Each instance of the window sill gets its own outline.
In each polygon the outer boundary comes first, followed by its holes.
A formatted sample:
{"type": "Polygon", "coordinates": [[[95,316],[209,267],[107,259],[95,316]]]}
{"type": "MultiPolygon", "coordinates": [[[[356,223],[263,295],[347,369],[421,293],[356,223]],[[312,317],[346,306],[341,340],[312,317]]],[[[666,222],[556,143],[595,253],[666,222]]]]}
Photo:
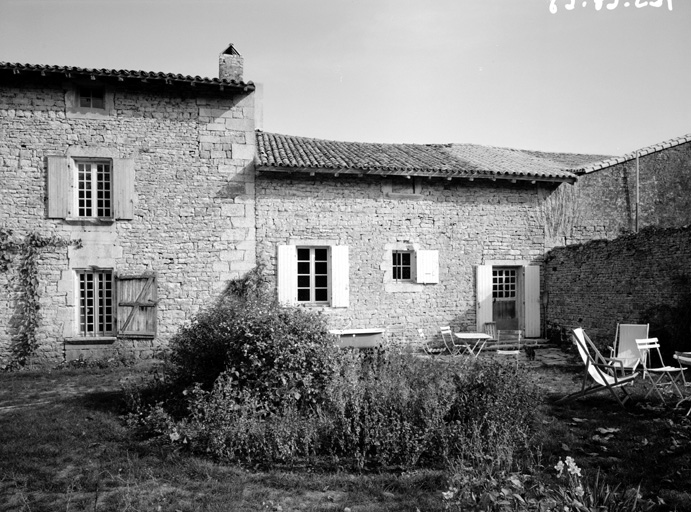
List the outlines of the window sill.
{"type": "Polygon", "coordinates": [[[388,199],[419,200],[423,199],[423,195],[414,193],[400,193],[388,192],[383,195],[388,199]]]}
{"type": "Polygon", "coordinates": [[[79,337],[68,337],[64,339],[64,343],[71,345],[98,345],[113,344],[118,338],[114,336],[88,337],[77,336],[79,337]]]}
{"type": "Polygon", "coordinates": [[[75,108],[67,108],[65,114],[68,119],[88,119],[97,120],[106,119],[113,116],[113,109],[101,108],[73,107],[75,108]]]}
{"type": "Polygon", "coordinates": [[[421,283],[412,282],[412,281],[410,282],[391,282],[385,283],[385,292],[390,293],[414,293],[424,291],[425,285],[421,283]]]}
{"type": "Polygon", "coordinates": [[[71,224],[80,225],[111,225],[115,223],[115,218],[89,218],[69,217],[64,219],[67,223],[71,224]]]}

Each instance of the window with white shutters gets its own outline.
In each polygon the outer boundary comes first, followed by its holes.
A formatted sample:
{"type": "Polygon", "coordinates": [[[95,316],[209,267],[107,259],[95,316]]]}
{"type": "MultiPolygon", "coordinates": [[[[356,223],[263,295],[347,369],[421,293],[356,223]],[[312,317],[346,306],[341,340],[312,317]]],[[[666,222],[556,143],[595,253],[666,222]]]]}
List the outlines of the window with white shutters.
{"type": "Polygon", "coordinates": [[[320,246],[309,246],[302,244],[298,245],[278,245],[277,287],[279,302],[284,305],[325,306],[340,308],[349,307],[349,264],[348,247],[336,245],[320,246]]]}

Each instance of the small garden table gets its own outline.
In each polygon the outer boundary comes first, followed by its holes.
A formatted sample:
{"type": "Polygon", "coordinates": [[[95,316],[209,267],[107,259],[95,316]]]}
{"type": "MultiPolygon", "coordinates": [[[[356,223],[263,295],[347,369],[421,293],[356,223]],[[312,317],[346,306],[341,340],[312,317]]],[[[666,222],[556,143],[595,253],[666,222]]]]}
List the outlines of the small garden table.
{"type": "Polygon", "coordinates": [[[470,353],[475,358],[477,358],[488,340],[493,338],[489,334],[476,332],[460,332],[454,334],[460,341],[459,348],[464,349],[470,353]]]}

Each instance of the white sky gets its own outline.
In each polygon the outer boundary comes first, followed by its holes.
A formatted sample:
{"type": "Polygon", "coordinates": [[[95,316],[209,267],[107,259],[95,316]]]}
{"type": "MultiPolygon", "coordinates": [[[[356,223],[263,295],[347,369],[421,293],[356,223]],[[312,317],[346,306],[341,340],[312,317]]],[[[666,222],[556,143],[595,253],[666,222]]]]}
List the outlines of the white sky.
{"type": "Polygon", "coordinates": [[[658,9],[641,0],[622,0],[605,1],[599,12],[593,0],[577,0],[573,11],[564,8],[574,0],[0,0],[0,61],[116,69],[157,71],[217,77],[218,55],[231,41],[245,59],[245,79],[264,85],[264,131],[348,141],[415,143],[473,143],[526,149],[618,155],[691,132],[691,66],[688,61],[691,48],[691,0],[664,0],[658,9]],[[557,6],[557,13],[550,13],[550,2],[557,6]]]}

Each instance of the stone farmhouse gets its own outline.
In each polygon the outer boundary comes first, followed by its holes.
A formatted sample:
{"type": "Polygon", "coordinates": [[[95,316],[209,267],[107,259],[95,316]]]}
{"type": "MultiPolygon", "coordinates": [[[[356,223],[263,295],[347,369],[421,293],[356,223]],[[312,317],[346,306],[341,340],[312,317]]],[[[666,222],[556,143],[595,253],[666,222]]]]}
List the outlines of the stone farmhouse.
{"type": "MultiPolygon", "coordinates": [[[[105,354],[115,351],[150,356],[178,327],[217,295],[227,281],[255,266],[253,161],[255,153],[255,85],[242,80],[242,57],[230,46],[219,58],[220,77],[212,79],[163,73],[1,63],[0,70],[0,227],[21,241],[29,232],[71,241],[81,240],[81,244],[42,250],[39,265],[40,324],[36,334],[41,358],[60,360],[86,354],[105,354]]],[[[22,321],[22,293],[13,277],[14,264],[0,276],[0,363],[8,360],[22,321]]]]}
{"type": "MultiPolygon", "coordinates": [[[[275,281],[277,297],[284,305],[307,307],[327,315],[332,328],[380,328],[396,340],[412,339],[420,327],[432,335],[442,324],[464,331],[482,330],[485,322],[496,322],[498,328],[522,328],[528,337],[541,337],[545,331],[544,259],[549,249],[589,239],[614,237],[632,227],[631,158],[612,159],[605,156],[549,153],[464,144],[432,145],[348,143],[261,132],[260,103],[254,83],[242,81],[242,58],[231,45],[219,56],[219,79],[150,72],[0,63],[0,237],[20,243],[32,234],[67,242],[41,248],[37,271],[40,319],[35,334],[41,358],[57,360],[125,353],[146,357],[164,347],[179,327],[218,296],[228,282],[262,262],[275,281]]],[[[640,167],[639,222],[656,222],[667,215],[661,208],[669,184],[640,172],[643,166],[664,175],[671,162],[688,172],[688,140],[637,155],[652,162],[640,167]]],[[[0,366],[10,360],[25,314],[23,291],[16,278],[20,251],[0,277],[0,366]]]]}

